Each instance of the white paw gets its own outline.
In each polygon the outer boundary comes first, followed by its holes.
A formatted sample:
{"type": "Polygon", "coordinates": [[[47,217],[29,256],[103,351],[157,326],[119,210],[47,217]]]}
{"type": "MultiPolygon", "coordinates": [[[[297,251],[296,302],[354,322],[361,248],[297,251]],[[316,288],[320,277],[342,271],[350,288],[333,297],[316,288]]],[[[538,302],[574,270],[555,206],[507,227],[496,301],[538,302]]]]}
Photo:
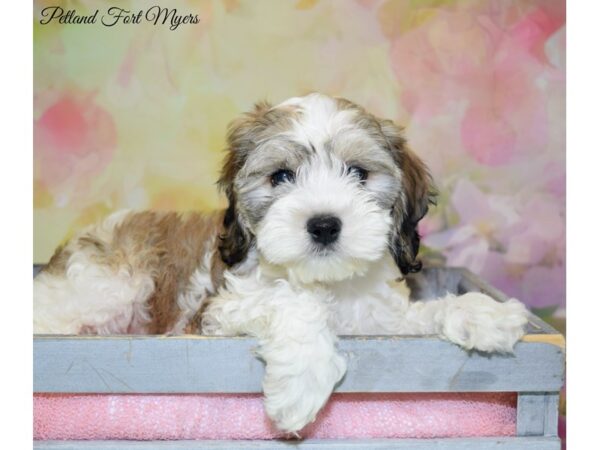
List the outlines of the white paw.
{"type": "Polygon", "coordinates": [[[297,359],[292,361],[287,365],[267,365],[267,372],[263,384],[263,388],[265,396],[265,410],[278,429],[294,434],[308,424],[315,420],[317,414],[328,399],[335,385],[343,376],[346,370],[346,361],[339,355],[334,353],[327,359],[318,359],[306,365],[297,359]]]}
{"type": "Polygon", "coordinates": [[[529,314],[524,305],[516,300],[512,299],[504,303],[497,302],[490,297],[481,293],[471,292],[449,300],[448,309],[444,319],[442,333],[445,338],[467,349],[473,349],[486,352],[494,352],[511,353],[515,344],[524,334],[529,314]]]}

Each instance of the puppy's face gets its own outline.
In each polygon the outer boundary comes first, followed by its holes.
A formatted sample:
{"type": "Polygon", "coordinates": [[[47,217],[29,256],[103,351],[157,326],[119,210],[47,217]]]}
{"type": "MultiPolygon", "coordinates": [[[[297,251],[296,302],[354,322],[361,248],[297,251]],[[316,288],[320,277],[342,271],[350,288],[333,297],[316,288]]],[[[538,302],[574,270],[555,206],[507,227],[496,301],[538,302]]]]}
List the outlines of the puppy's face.
{"type": "Polygon", "coordinates": [[[229,199],[220,249],[223,260],[229,265],[241,262],[251,247],[255,245],[261,258],[272,264],[286,268],[289,276],[305,283],[339,281],[365,272],[370,263],[380,259],[389,248],[403,273],[417,270],[421,267],[415,259],[418,248],[417,222],[425,214],[430,197],[429,176],[423,164],[404,145],[400,130],[390,122],[377,119],[349,101],[312,94],[305,97],[291,99],[275,107],[263,103],[231,125],[228,137],[229,151],[220,181],[229,199]]]}

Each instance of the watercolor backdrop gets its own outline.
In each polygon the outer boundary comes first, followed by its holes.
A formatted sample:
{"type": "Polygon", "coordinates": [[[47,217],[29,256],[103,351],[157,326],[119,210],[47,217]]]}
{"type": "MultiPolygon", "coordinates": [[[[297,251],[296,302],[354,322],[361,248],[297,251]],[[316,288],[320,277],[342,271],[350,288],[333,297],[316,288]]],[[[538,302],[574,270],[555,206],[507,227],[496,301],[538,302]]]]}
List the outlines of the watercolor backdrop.
{"type": "Polygon", "coordinates": [[[565,5],[563,0],[500,1],[442,0],[399,1],[373,0],[173,1],[161,3],[201,17],[198,25],[183,25],[173,32],[167,26],[137,25],[39,25],[40,9],[54,4],[83,13],[116,5],[136,11],[161,2],[128,1],[101,2],[83,1],[40,1],[34,3],[34,261],[47,261],[54,247],[74,230],[118,208],[207,209],[223,206],[214,185],[221,159],[227,122],[262,98],[276,102],[314,90],[350,98],[377,114],[404,124],[409,142],[430,166],[441,193],[438,203],[421,225],[425,246],[444,253],[448,264],[468,267],[508,293],[536,308],[561,311],[565,303],[565,5]]]}

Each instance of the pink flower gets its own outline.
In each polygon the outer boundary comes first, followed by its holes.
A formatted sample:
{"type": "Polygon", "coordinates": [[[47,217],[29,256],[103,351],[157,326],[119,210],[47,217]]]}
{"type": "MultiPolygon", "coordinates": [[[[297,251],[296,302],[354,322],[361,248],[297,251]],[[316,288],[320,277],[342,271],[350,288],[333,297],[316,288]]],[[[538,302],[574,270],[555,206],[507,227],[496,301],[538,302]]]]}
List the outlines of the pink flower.
{"type": "Polygon", "coordinates": [[[64,194],[75,195],[87,186],[91,177],[101,172],[110,161],[116,147],[117,139],[116,127],[110,114],[95,102],[92,94],[81,96],[66,94],[45,109],[34,123],[34,139],[36,158],[36,180],[55,194],[64,194]]]}
{"type": "Polygon", "coordinates": [[[489,4],[453,3],[432,8],[424,4],[403,8],[386,3],[382,6],[380,17],[383,29],[391,41],[390,55],[393,71],[401,86],[400,104],[419,125],[427,126],[435,117],[461,113],[460,134],[463,150],[479,163],[494,166],[506,164],[544,151],[548,142],[549,126],[548,102],[552,92],[562,96],[562,89],[553,90],[544,88],[554,82],[559,87],[565,85],[563,68],[550,66],[545,51],[545,43],[565,24],[565,11],[555,1],[537,4],[531,3],[522,11],[512,11],[513,14],[500,14],[494,6],[489,4]]]}
{"type": "Polygon", "coordinates": [[[484,278],[509,295],[516,297],[530,305],[538,307],[564,304],[565,288],[564,263],[565,222],[560,212],[563,208],[561,200],[538,194],[530,194],[511,197],[484,193],[467,179],[461,179],[454,188],[449,205],[457,217],[457,222],[436,233],[431,233],[424,237],[424,244],[444,253],[448,265],[466,267],[484,278]]]}

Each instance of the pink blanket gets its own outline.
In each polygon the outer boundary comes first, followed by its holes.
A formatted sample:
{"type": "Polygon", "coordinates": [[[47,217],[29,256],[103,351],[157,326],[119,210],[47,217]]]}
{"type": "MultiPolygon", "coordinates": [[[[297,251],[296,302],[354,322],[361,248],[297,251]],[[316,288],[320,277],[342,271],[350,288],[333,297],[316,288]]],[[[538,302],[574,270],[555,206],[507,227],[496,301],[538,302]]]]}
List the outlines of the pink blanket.
{"type": "MultiPolygon", "coordinates": [[[[271,439],[284,436],[274,430],[265,415],[260,395],[245,394],[117,395],[91,394],[34,394],[34,440],[113,439],[156,440],[245,439],[271,439]]],[[[314,423],[306,427],[300,434],[306,438],[422,438],[514,435],[516,430],[516,393],[416,394],[396,394],[335,394],[314,423]]]]}

